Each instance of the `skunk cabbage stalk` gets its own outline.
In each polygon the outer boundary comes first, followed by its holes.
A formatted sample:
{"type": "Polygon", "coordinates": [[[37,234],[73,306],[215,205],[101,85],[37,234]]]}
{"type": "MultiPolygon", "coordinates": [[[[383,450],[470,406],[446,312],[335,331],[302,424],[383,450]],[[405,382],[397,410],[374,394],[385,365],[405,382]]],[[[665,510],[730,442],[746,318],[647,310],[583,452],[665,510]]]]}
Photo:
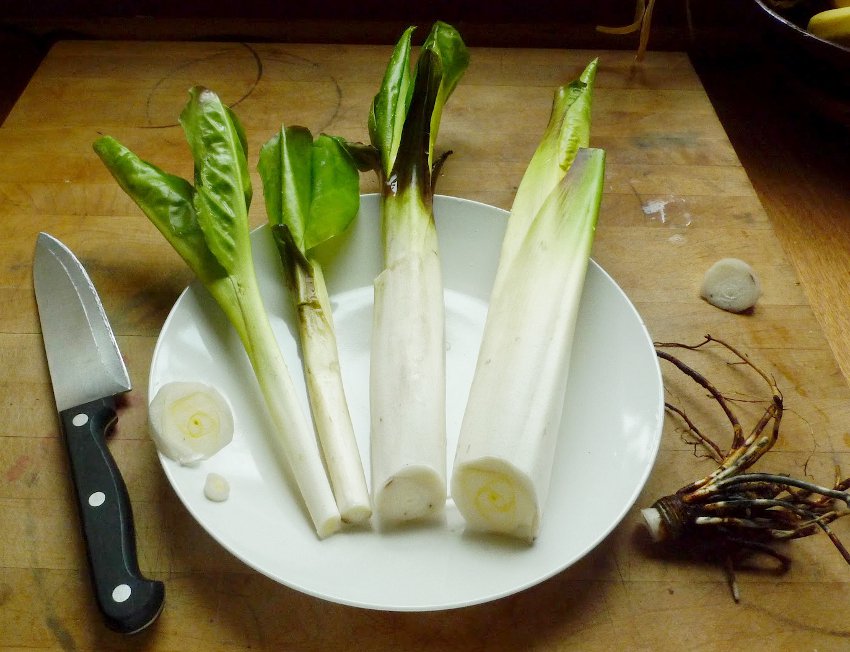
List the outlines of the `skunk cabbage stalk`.
{"type": "Polygon", "coordinates": [[[94,144],[94,149],[120,185],[137,204],[186,262],[219,305],[239,335],[255,373],[275,430],[272,440],[287,460],[319,537],[324,537],[339,529],[341,521],[314,433],[302,409],[263,305],[254,269],[250,240],[248,213],[252,193],[246,155],[247,147],[245,135],[236,117],[211,90],[195,86],[190,92],[190,99],[180,117],[195,163],[195,186],[182,178],[169,174],[142,160],[111,137],[100,138],[94,144]]]}
{"type": "Polygon", "coordinates": [[[371,437],[371,475],[374,512],[385,522],[417,519],[441,512],[446,500],[445,365],[443,288],[432,202],[436,176],[443,158],[435,160],[434,149],[443,108],[468,64],[468,52],[456,29],[439,21],[434,25],[419,54],[415,69],[411,71],[410,59],[412,27],[406,30],[393,51],[381,86],[373,102],[369,119],[370,140],[377,153],[376,167],[382,191],[382,216],[383,270],[375,280],[370,379],[371,437]]]}
{"type": "Polygon", "coordinates": [[[460,432],[451,481],[452,498],[471,530],[498,532],[533,541],[537,535],[549,485],[563,407],[574,329],[600,205],[604,174],[604,151],[588,148],[591,88],[596,66],[593,61],[578,81],[557,90],[550,122],[517,191],[503,244],[478,359],[460,432]]]}
{"type": "Polygon", "coordinates": [[[359,207],[359,172],[351,156],[339,140],[323,134],[314,141],[311,133],[303,127],[292,126],[281,129],[261,150],[258,168],[262,181],[267,214],[288,280],[291,295],[297,314],[304,369],[311,409],[338,507],[345,523],[363,522],[371,516],[370,500],[364,472],[344,391],[330,302],[321,267],[310,252],[318,245],[343,232],[356,217],[359,207]]]}

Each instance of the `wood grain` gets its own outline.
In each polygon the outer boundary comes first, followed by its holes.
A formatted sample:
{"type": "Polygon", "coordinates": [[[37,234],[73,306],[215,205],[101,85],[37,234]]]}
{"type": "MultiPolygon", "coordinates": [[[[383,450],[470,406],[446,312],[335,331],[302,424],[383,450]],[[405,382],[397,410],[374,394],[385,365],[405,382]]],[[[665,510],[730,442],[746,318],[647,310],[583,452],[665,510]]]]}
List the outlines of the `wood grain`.
{"type": "MultiPolygon", "coordinates": [[[[103,42],[59,42],[49,54],[0,130],[0,213],[6,233],[0,253],[0,423],[0,648],[12,650],[348,650],[585,650],[846,649],[850,641],[844,606],[850,602],[850,570],[823,536],[788,545],[794,564],[784,576],[763,568],[739,572],[742,603],[733,603],[721,568],[685,552],[669,553],[652,546],[642,532],[638,509],[709,470],[710,463],[695,455],[678,422],[668,418],[658,459],[648,483],[620,526],[586,558],[546,582],[501,601],[447,612],[403,613],[365,611],[317,600],[275,583],[239,562],[212,540],[183,508],[167,483],[146,432],[147,376],[155,339],[174,300],[191,278],[182,263],[111,179],[90,148],[97,135],[109,132],[167,170],[190,176],[191,163],[176,121],[190,84],[206,83],[233,105],[247,128],[252,153],[285,120],[365,141],[367,108],[389,51],[386,47],[212,43],[103,42]],[[167,608],[153,628],[127,640],[105,630],[92,606],[31,287],[31,259],[36,233],[49,230],[77,252],[99,288],[136,387],[111,443],[133,499],[142,569],[167,583],[167,608]]],[[[507,208],[547,119],[554,85],[571,80],[592,55],[601,57],[594,111],[593,142],[608,151],[607,179],[594,256],[632,298],[654,339],[696,342],[707,332],[736,343],[775,376],[786,397],[787,413],[780,442],[764,461],[765,468],[830,482],[836,463],[850,469],[850,392],[812,303],[821,303],[812,277],[800,282],[801,258],[791,260],[685,54],[653,53],[637,68],[630,52],[476,49],[472,52],[472,66],[444,115],[440,144],[453,150],[437,190],[507,208]],[[698,299],[700,275],[716,259],[728,254],[748,259],[762,279],[765,294],[752,314],[732,316],[698,299]]],[[[719,440],[728,441],[728,428],[684,379],[664,369],[668,397],[687,404],[719,440]]],[[[712,353],[697,358],[727,391],[762,397],[762,386],[712,353]]],[[[265,220],[259,201],[249,215],[255,225],[265,220]]],[[[835,529],[850,541],[850,524],[838,523],[835,529]]],[[[374,180],[364,177],[363,191],[374,191],[374,180]]],[[[805,230],[791,236],[807,241],[805,230]]]]}

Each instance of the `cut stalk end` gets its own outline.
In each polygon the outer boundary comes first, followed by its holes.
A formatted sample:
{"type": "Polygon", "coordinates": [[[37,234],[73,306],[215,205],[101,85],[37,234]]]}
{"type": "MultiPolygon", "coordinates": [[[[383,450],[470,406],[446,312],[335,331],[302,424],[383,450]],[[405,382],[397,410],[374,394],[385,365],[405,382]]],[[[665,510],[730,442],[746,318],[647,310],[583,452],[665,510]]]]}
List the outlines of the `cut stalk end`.
{"type": "Polygon", "coordinates": [[[539,527],[540,512],[536,494],[532,485],[524,475],[504,462],[494,460],[465,463],[454,472],[452,483],[452,498],[471,530],[503,534],[532,542],[536,538],[539,527]]]}
{"type": "Polygon", "coordinates": [[[407,467],[393,476],[379,489],[375,492],[374,501],[376,512],[383,523],[394,523],[429,518],[442,512],[446,501],[445,481],[442,475],[430,467],[407,467]]]}
{"type": "Polygon", "coordinates": [[[662,515],[657,508],[653,507],[641,509],[641,514],[644,520],[644,524],[649,532],[653,541],[657,543],[663,541],[668,538],[668,533],[663,521],[662,515]]]}
{"type": "Polygon", "coordinates": [[[323,539],[337,532],[341,529],[341,519],[335,515],[326,518],[323,520],[314,520],[314,524],[317,534],[320,539],[323,539]]]}
{"type": "Polygon", "coordinates": [[[371,517],[372,512],[371,505],[369,503],[365,504],[354,505],[347,507],[341,507],[341,518],[343,523],[350,525],[354,525],[364,523],[371,517]]]}

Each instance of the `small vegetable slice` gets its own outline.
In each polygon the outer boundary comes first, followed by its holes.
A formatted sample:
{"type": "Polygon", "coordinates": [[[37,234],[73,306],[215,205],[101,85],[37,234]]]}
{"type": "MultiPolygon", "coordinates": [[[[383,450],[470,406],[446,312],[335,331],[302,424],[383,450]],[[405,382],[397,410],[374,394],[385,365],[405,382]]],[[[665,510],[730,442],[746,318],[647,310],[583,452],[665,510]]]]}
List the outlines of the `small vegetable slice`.
{"type": "Polygon", "coordinates": [[[537,536],[548,491],[563,408],[575,326],[598,215],[604,179],[604,150],[588,148],[591,89],[597,63],[593,60],[578,81],[557,90],[549,124],[518,189],[506,231],[476,367],[458,441],[451,482],[452,497],[470,529],[505,534],[531,541],[537,536]]]}
{"type": "Polygon", "coordinates": [[[712,305],[730,312],[740,313],[754,307],[761,294],[761,288],[759,280],[751,266],[744,261],[736,258],[723,258],[714,263],[705,273],[701,289],[701,296],[712,305]]]}
{"type": "Polygon", "coordinates": [[[344,391],[330,301],[321,266],[312,251],[327,240],[341,234],[356,217],[359,209],[359,172],[351,156],[339,140],[323,134],[314,139],[307,128],[293,126],[282,128],[261,150],[258,168],[262,180],[267,214],[286,274],[290,292],[297,314],[304,369],[312,412],[337,504],[344,522],[359,524],[371,516],[371,505],[363,467],[344,391]]]}
{"type": "Polygon", "coordinates": [[[151,434],[158,451],[167,457],[184,465],[190,465],[210,457],[232,441],[234,429],[232,409],[224,396],[212,386],[195,382],[170,382],[162,386],[151,401],[149,408],[149,422],[151,434]]]}
{"type": "Polygon", "coordinates": [[[230,487],[229,483],[225,477],[216,473],[209,473],[206,478],[204,488],[204,494],[207,499],[214,502],[223,502],[229,499],[230,491],[230,487]]]}

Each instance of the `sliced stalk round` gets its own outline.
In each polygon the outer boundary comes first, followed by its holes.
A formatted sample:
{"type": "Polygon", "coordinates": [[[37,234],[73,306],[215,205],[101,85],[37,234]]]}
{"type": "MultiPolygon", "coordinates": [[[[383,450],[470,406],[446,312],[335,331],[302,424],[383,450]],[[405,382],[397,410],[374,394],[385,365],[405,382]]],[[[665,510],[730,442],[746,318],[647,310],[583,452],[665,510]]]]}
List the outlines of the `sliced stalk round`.
{"type": "Polygon", "coordinates": [[[215,388],[205,384],[194,382],[172,382],[164,385],[158,390],[149,406],[149,421],[152,438],[157,448],[163,455],[184,465],[194,464],[210,457],[232,441],[234,426],[232,410],[226,398],[215,388]]]}
{"type": "Polygon", "coordinates": [[[476,531],[496,532],[531,541],[536,535],[539,525],[539,511],[536,506],[536,494],[533,481],[519,469],[500,459],[485,459],[464,463],[457,475],[452,490],[453,495],[458,497],[463,505],[461,509],[469,528],[476,531]]]}
{"type": "Polygon", "coordinates": [[[400,469],[387,479],[380,490],[376,492],[376,509],[383,523],[395,523],[426,518],[437,515],[442,512],[446,499],[446,485],[445,474],[432,467],[422,466],[407,466],[400,469]]]}
{"type": "Polygon", "coordinates": [[[712,305],[727,311],[737,313],[743,312],[754,307],[761,294],[761,288],[760,283],[754,271],[745,261],[735,258],[723,258],[714,263],[705,273],[701,289],[701,296],[712,305]]]}
{"type": "Polygon", "coordinates": [[[204,494],[207,499],[214,502],[223,502],[229,499],[230,491],[230,486],[226,478],[216,473],[209,473],[206,478],[204,488],[204,494]]]}

